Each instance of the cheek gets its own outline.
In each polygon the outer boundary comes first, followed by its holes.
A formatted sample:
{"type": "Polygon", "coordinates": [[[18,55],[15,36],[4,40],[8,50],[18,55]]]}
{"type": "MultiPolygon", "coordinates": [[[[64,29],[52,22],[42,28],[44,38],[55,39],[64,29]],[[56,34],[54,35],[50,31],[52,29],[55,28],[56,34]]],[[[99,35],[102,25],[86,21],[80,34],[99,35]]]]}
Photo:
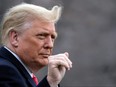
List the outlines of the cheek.
{"type": "Polygon", "coordinates": [[[25,35],[19,38],[19,45],[20,43],[23,47],[23,45],[27,47],[31,47],[29,48],[34,47],[35,47],[35,48],[43,45],[44,43],[44,41],[40,40],[35,36],[33,35],[27,34],[25,37],[25,35]]]}
{"type": "Polygon", "coordinates": [[[43,46],[44,42],[41,41],[35,38],[29,38],[31,39],[24,40],[24,44],[26,48],[27,47],[31,50],[40,50],[43,46]]]}
{"type": "Polygon", "coordinates": [[[24,38],[20,38],[19,45],[19,49],[22,50],[23,54],[26,56],[35,57],[36,56],[37,58],[39,51],[40,53],[44,45],[44,41],[38,39],[32,36],[28,37],[30,36],[28,36],[24,38]]]}
{"type": "Polygon", "coordinates": [[[34,42],[23,42],[19,47],[19,49],[22,55],[23,54],[26,58],[29,57],[27,58],[31,57],[33,59],[38,56],[39,52],[41,52],[41,50],[43,46],[42,44],[34,42]]]}

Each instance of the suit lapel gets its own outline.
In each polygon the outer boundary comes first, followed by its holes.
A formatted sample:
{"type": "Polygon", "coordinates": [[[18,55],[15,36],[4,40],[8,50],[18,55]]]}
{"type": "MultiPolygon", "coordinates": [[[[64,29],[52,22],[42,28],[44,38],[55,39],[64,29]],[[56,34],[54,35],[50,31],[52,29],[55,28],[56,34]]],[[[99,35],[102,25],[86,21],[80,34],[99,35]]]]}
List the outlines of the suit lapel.
{"type": "Polygon", "coordinates": [[[23,75],[26,80],[29,80],[27,81],[31,84],[29,85],[32,85],[32,87],[35,87],[35,84],[31,77],[27,71],[21,63],[16,59],[14,55],[11,54],[13,53],[11,53],[6,49],[3,47],[1,47],[0,50],[0,56],[5,59],[9,61],[15,66],[16,66],[16,67],[22,75],[23,75]]]}

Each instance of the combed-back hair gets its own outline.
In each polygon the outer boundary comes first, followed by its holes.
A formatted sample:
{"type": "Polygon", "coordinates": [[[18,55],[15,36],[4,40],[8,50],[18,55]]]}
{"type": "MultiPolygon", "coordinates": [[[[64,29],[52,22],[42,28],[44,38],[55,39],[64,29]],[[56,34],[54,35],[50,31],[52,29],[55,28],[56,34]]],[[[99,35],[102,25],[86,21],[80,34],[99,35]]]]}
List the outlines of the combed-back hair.
{"type": "Polygon", "coordinates": [[[49,22],[53,22],[56,23],[59,19],[61,15],[61,13],[62,7],[60,6],[52,6],[54,7],[50,10],[47,9],[41,6],[34,5],[32,4],[23,3],[18,5],[17,5],[9,9],[4,16],[1,24],[1,33],[2,37],[1,40],[3,45],[7,44],[9,36],[9,32],[13,29],[20,32],[20,31],[24,30],[22,28],[27,22],[31,22],[32,20],[37,19],[41,21],[49,22]]]}

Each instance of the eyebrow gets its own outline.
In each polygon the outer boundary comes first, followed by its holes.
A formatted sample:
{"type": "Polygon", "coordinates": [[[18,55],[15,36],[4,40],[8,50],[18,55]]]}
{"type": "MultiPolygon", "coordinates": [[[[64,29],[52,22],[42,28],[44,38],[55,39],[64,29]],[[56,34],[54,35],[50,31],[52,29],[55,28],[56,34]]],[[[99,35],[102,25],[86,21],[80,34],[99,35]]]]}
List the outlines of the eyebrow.
{"type": "MultiPolygon", "coordinates": [[[[51,35],[55,37],[53,38],[57,38],[58,34],[55,32],[54,31],[51,35]]],[[[49,36],[49,32],[45,32],[48,33],[49,36]]]]}
{"type": "MultiPolygon", "coordinates": [[[[42,29],[41,33],[45,33],[49,34],[49,32],[46,28],[42,28],[43,30],[42,29]]],[[[55,31],[53,31],[52,35],[55,36],[56,39],[58,37],[58,33],[55,31]]]]}

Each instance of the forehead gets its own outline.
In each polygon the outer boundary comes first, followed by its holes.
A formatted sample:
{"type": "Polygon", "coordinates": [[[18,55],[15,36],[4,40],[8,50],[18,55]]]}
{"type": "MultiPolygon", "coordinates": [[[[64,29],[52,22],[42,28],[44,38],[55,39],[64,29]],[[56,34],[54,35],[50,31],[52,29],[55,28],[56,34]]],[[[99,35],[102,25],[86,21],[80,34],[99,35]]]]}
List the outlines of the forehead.
{"type": "Polygon", "coordinates": [[[27,22],[29,23],[25,25],[26,32],[24,32],[30,35],[36,35],[42,33],[50,34],[56,36],[57,38],[57,33],[55,28],[55,24],[52,22],[42,22],[38,20],[34,20],[30,22],[27,22]],[[27,27],[27,28],[26,29],[26,27],[27,27]]]}
{"type": "Polygon", "coordinates": [[[32,23],[32,28],[37,28],[35,29],[47,31],[56,32],[55,28],[55,24],[52,22],[45,22],[37,20],[34,20],[32,23]]]}

